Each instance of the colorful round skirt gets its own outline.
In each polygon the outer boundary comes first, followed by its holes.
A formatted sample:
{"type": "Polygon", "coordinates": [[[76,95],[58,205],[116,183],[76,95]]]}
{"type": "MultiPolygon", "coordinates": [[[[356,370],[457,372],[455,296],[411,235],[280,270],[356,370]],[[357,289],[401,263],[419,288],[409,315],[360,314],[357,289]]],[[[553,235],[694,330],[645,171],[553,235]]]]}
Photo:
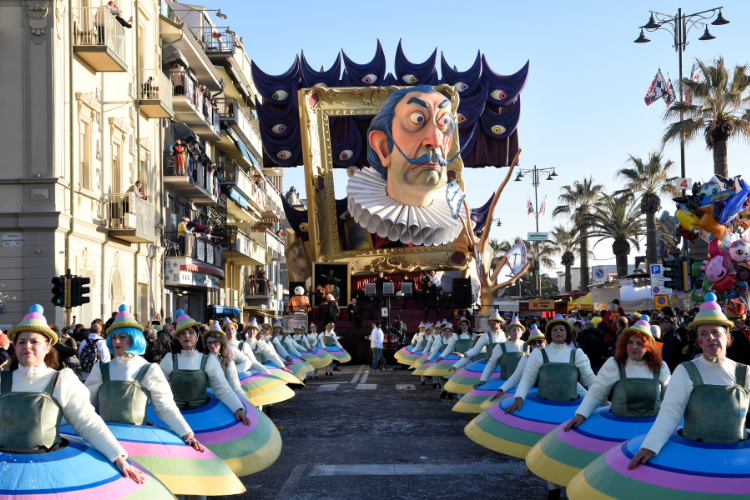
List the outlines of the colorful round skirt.
{"type": "MultiPolygon", "coordinates": [[[[487,359],[473,362],[455,372],[448,382],[445,386],[446,391],[459,394],[467,394],[472,390],[474,385],[480,382],[481,376],[487,364],[487,359]]],[[[500,378],[501,369],[499,365],[491,375],[490,379],[492,380],[500,378]]]]}
{"type": "Polygon", "coordinates": [[[307,352],[301,352],[300,355],[301,358],[308,363],[314,368],[312,369],[318,369],[326,366],[324,359],[316,356],[311,353],[307,352]]]}
{"type": "Polygon", "coordinates": [[[0,498],[6,499],[41,500],[50,500],[105,499],[103,498],[140,500],[163,499],[174,499],[173,494],[154,476],[136,462],[131,461],[132,465],[142,471],[145,480],[144,484],[139,484],[128,477],[123,477],[117,468],[106,458],[77,437],[65,435],[68,445],[61,449],[44,454],[22,454],[0,453],[2,464],[0,476],[0,498]]]}
{"type": "MultiPolygon", "coordinates": [[[[277,429],[268,417],[247,401],[240,400],[246,408],[246,414],[251,423],[248,427],[236,419],[232,411],[219,401],[209,388],[208,393],[210,401],[207,405],[197,409],[182,411],[182,415],[194,432],[196,439],[225,462],[236,475],[240,477],[258,472],[270,466],[279,456],[281,449],[281,439],[277,429]]],[[[148,405],[148,419],[158,425],[164,425],[154,412],[152,405],[148,405]]]]}
{"type": "Polygon", "coordinates": [[[238,374],[239,380],[242,389],[249,398],[255,397],[282,386],[286,386],[286,382],[282,379],[271,373],[260,373],[252,370],[238,374]]]}
{"type": "Polygon", "coordinates": [[[579,426],[565,433],[564,428],[568,421],[562,423],[538,442],[531,450],[526,458],[527,465],[532,472],[541,478],[564,486],[568,485],[572,478],[602,454],[629,439],[648,433],[657,417],[635,418],[619,417],[611,414],[609,406],[597,410],[579,426]]]}
{"type": "MultiPolygon", "coordinates": [[[[507,379],[495,379],[487,382],[481,386],[473,389],[464,395],[460,399],[453,408],[453,412],[466,413],[481,413],[484,409],[480,406],[496,393],[507,379]]],[[[509,397],[513,397],[515,392],[515,387],[508,392],[504,392],[501,396],[490,402],[490,406],[499,402],[509,397]]]]}
{"type": "Polygon", "coordinates": [[[410,365],[423,354],[423,350],[414,350],[414,346],[409,345],[403,348],[396,352],[394,356],[397,361],[402,364],[410,365]]]}
{"type": "Polygon", "coordinates": [[[319,367],[321,368],[327,366],[333,362],[334,358],[324,349],[315,346],[312,350],[312,354],[324,361],[324,364],[319,367]]]}
{"type": "Polygon", "coordinates": [[[429,351],[425,352],[426,351],[422,351],[422,355],[421,353],[418,358],[414,360],[414,362],[410,365],[409,369],[412,370],[417,370],[423,363],[427,362],[429,355],[429,351]]]}
{"type": "MultiPolygon", "coordinates": [[[[288,384],[299,385],[304,386],[304,384],[299,378],[295,376],[293,371],[291,372],[286,372],[270,362],[267,362],[262,365],[267,368],[272,374],[283,380],[288,384]]],[[[291,366],[286,368],[291,370],[291,366]]]]}
{"type": "Polygon", "coordinates": [[[295,396],[295,392],[287,386],[285,385],[254,397],[249,398],[251,403],[256,406],[270,405],[288,400],[295,396]]]}
{"type": "Polygon", "coordinates": [[[329,353],[338,363],[343,364],[348,362],[352,359],[350,355],[344,350],[335,345],[330,346],[326,346],[326,349],[329,353]]]}
{"type": "Polygon", "coordinates": [[[699,500],[750,499],[750,441],[722,444],[697,442],[684,438],[675,432],[658,454],[646,464],[641,464],[633,470],[628,470],[628,464],[640,448],[645,436],[640,436],[615,446],[595,460],[570,481],[567,491],[568,497],[572,499],[622,499],[699,500]]]}
{"type": "Polygon", "coordinates": [[[294,377],[301,381],[305,379],[308,373],[313,370],[311,366],[299,357],[291,356],[292,360],[292,364],[286,367],[291,370],[294,377]]]}
{"type": "Polygon", "coordinates": [[[461,357],[451,354],[450,354],[437,363],[437,359],[422,373],[427,376],[432,376],[447,377],[451,375],[450,370],[458,361],[462,359],[461,357]]]}
{"type": "MultiPolygon", "coordinates": [[[[177,435],[169,429],[152,425],[134,425],[107,423],[109,429],[128,454],[131,459],[155,476],[175,495],[233,495],[243,493],[245,488],[231,469],[207,447],[202,454],[189,446],[177,435]]],[[[67,435],[76,435],[71,425],[64,425],[60,432],[67,435]]]]}
{"type": "Polygon", "coordinates": [[[565,402],[548,401],[538,397],[535,390],[529,392],[521,409],[516,411],[512,414],[506,414],[505,409],[514,403],[514,398],[508,398],[493,406],[476,417],[464,429],[466,434],[472,441],[496,452],[523,459],[534,445],[557,425],[574,417],[575,411],[581,403],[585,393],[580,394],[577,400],[565,402]]]}

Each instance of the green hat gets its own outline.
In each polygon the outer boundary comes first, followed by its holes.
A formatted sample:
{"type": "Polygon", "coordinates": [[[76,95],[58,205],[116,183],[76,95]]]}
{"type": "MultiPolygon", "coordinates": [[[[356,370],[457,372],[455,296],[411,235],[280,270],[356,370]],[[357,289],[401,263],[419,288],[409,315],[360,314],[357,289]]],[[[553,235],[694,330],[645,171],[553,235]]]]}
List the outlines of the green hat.
{"type": "Polygon", "coordinates": [[[58,340],[57,334],[50,328],[45,317],[43,316],[44,308],[40,305],[36,304],[31,307],[30,311],[18,325],[6,332],[12,343],[16,334],[21,332],[30,331],[43,334],[50,339],[50,345],[54,345],[58,340]]]}
{"type": "Polygon", "coordinates": [[[454,331],[453,328],[452,324],[446,322],[441,326],[442,330],[447,330],[454,331]]]}
{"type": "Polygon", "coordinates": [[[181,308],[176,311],[176,321],[177,325],[173,334],[175,337],[179,335],[179,333],[189,327],[196,326],[200,326],[200,323],[187,315],[181,308]]]}
{"type": "Polygon", "coordinates": [[[435,327],[432,323],[428,322],[424,324],[425,331],[430,330],[434,330],[435,328],[435,327]]]}
{"type": "Polygon", "coordinates": [[[279,328],[283,331],[284,330],[284,326],[281,320],[277,319],[274,324],[272,328],[275,329],[275,328],[279,328]]]}
{"type": "Polygon", "coordinates": [[[256,318],[252,318],[250,322],[246,325],[246,329],[254,328],[259,330],[260,328],[256,320],[256,318]]]}
{"type": "Polygon", "coordinates": [[[533,324],[531,328],[530,335],[525,343],[529,344],[534,341],[539,340],[546,340],[546,336],[539,330],[536,324],[533,324]]]}
{"type": "Polygon", "coordinates": [[[522,330],[523,334],[526,330],[525,326],[522,324],[517,316],[514,316],[511,322],[507,326],[508,330],[512,327],[520,327],[522,330]]]}
{"type": "Polygon", "coordinates": [[[114,321],[111,326],[107,328],[106,333],[108,335],[114,330],[119,328],[130,327],[135,328],[143,332],[144,328],[137,322],[132,314],[128,310],[128,305],[123,304],[119,307],[119,311],[114,321]]]}
{"type": "Polygon", "coordinates": [[[299,322],[297,322],[293,329],[296,330],[300,330],[305,331],[305,327],[299,322]]]}
{"type": "Polygon", "coordinates": [[[717,301],[716,295],[712,293],[707,293],[704,298],[704,302],[700,308],[700,312],[696,314],[695,319],[687,326],[691,329],[695,329],[701,325],[721,325],[730,328],[734,328],[734,323],[728,319],[722,311],[717,301]]]}
{"type": "Polygon", "coordinates": [[[227,338],[225,333],[220,326],[218,321],[214,321],[210,327],[206,329],[202,336],[204,342],[208,335],[212,334],[216,334],[218,335],[226,340],[227,338]]]}
{"type": "Polygon", "coordinates": [[[623,334],[624,333],[631,331],[637,332],[647,336],[653,340],[653,335],[652,335],[649,323],[650,319],[648,315],[643,315],[640,319],[631,326],[623,330],[623,334]]]}
{"type": "Polygon", "coordinates": [[[565,325],[567,331],[572,333],[573,329],[571,325],[561,314],[557,314],[554,319],[548,322],[545,328],[545,332],[549,333],[554,325],[561,324],[565,325]]]}
{"type": "Polygon", "coordinates": [[[421,322],[420,323],[418,327],[419,328],[423,329],[427,327],[426,326],[424,322],[423,321],[421,322]]]}
{"type": "Polygon", "coordinates": [[[500,316],[499,311],[495,309],[488,319],[488,321],[494,321],[498,322],[503,323],[505,322],[503,318],[500,316]]]}

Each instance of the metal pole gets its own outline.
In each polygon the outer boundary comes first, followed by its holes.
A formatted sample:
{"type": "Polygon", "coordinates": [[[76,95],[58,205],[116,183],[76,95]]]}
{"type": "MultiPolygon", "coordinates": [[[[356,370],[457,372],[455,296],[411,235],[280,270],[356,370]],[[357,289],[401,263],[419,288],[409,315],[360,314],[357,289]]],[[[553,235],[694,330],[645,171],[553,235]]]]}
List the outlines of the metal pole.
{"type": "MultiPolygon", "coordinates": [[[[539,220],[538,197],[538,188],[539,180],[538,178],[539,174],[536,164],[534,167],[534,174],[533,179],[535,191],[535,208],[536,230],[537,234],[539,231],[539,220]]],[[[537,295],[541,295],[541,283],[539,269],[540,271],[539,260],[539,242],[537,241],[535,245],[536,247],[535,270],[534,282],[536,286],[537,295]]]]}
{"type": "MultiPolygon", "coordinates": [[[[675,25],[676,42],[678,54],[679,66],[679,76],[680,102],[684,102],[682,83],[683,75],[683,52],[686,41],[685,25],[685,21],[682,15],[682,9],[679,7],[677,18],[675,25]]],[[[681,177],[686,179],[685,150],[685,142],[684,133],[681,133],[680,148],[681,170],[681,177]]],[[[684,112],[680,112],[680,120],[684,121],[684,112]]],[[[686,190],[682,189],[682,195],[684,196],[686,190]]]]}

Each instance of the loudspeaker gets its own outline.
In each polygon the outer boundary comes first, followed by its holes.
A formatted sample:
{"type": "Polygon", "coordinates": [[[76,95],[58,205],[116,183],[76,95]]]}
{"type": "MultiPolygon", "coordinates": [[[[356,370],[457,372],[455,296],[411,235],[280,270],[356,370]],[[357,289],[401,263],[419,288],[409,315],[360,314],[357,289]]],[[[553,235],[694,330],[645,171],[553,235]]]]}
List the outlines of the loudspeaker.
{"type": "Polygon", "coordinates": [[[394,283],[390,282],[384,282],[383,285],[383,295],[386,296],[390,296],[394,295],[394,283]]]}
{"type": "Polygon", "coordinates": [[[376,287],[376,283],[372,282],[370,283],[366,283],[365,286],[365,295],[368,296],[374,296],[377,294],[376,287]]]}
{"type": "Polygon", "coordinates": [[[468,309],[472,307],[473,299],[472,287],[470,278],[454,278],[452,282],[452,287],[453,309],[468,309]]]}
{"type": "Polygon", "coordinates": [[[403,282],[401,285],[401,291],[404,296],[411,296],[413,292],[413,283],[407,282],[403,282]]]}

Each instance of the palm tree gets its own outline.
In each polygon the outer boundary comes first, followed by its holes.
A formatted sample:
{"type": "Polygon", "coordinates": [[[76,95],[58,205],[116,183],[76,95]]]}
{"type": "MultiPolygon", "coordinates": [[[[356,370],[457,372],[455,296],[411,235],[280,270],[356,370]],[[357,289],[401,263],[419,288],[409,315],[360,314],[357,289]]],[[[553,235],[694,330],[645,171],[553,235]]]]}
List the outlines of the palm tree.
{"type": "Polygon", "coordinates": [[[735,65],[732,72],[725,65],[723,56],[709,64],[697,59],[696,63],[703,79],[697,82],[689,78],[683,78],[680,83],[686,94],[692,98],[690,102],[676,102],[667,109],[664,117],[665,121],[675,120],[667,126],[662,140],[664,144],[684,136],[686,142],[693,140],[702,134],[708,149],[713,151],[714,165],[714,173],[728,177],[727,141],[732,137],[741,137],[750,140],[750,109],[745,92],[750,84],[747,64],[735,65]]]}
{"type": "Polygon", "coordinates": [[[581,182],[575,181],[572,186],[563,186],[558,200],[561,204],[554,209],[553,216],[566,214],[570,215],[579,233],[581,278],[580,291],[588,291],[589,282],[588,245],[587,215],[593,211],[598,202],[599,197],[604,188],[601,184],[595,184],[592,177],[584,178],[581,182]]]}
{"type": "Polygon", "coordinates": [[[618,198],[603,193],[600,203],[589,217],[591,229],[588,237],[599,238],[594,245],[595,246],[605,239],[613,239],[612,250],[615,256],[618,276],[622,277],[628,274],[628,256],[632,245],[640,251],[639,239],[642,235],[646,225],[642,211],[637,207],[634,199],[627,194],[618,198]]]}
{"type": "Polygon", "coordinates": [[[670,159],[665,161],[661,152],[650,151],[647,163],[639,157],[629,155],[627,162],[633,167],[620,169],[615,173],[615,178],[626,182],[623,190],[617,191],[614,195],[626,194],[633,197],[640,196],[640,209],[646,216],[647,240],[646,244],[647,252],[647,259],[649,263],[655,263],[657,256],[657,243],[655,214],[661,209],[660,194],[669,195],[675,195],[679,192],[673,184],[675,178],[669,176],[674,164],[670,159]]]}
{"type": "Polygon", "coordinates": [[[571,229],[567,229],[562,225],[558,225],[550,232],[554,239],[552,255],[561,255],[561,262],[565,269],[565,292],[570,293],[572,286],[572,274],[571,269],[575,261],[576,255],[579,251],[577,247],[579,243],[578,238],[578,230],[574,225],[571,229]]]}

